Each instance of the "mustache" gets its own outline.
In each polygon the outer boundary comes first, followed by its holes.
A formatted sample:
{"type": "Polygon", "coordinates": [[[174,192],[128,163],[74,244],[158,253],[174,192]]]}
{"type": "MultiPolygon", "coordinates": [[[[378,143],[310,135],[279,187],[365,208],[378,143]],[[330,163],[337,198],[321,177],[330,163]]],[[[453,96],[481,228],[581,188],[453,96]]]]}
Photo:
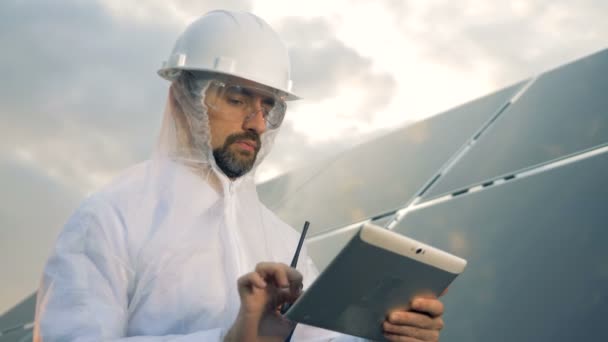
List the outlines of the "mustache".
{"type": "Polygon", "coordinates": [[[224,147],[226,147],[238,141],[243,140],[251,140],[255,142],[256,144],[256,153],[258,152],[261,147],[261,140],[260,136],[257,132],[253,131],[245,131],[247,132],[231,134],[227,137],[225,141],[224,147]]]}

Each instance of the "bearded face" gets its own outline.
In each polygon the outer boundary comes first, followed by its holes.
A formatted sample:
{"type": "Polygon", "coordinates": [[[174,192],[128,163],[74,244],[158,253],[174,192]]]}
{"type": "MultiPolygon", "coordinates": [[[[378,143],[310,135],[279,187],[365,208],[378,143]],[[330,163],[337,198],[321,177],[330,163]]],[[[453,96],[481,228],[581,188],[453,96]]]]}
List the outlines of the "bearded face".
{"type": "Polygon", "coordinates": [[[222,170],[224,174],[230,178],[237,178],[245,174],[251,170],[254,164],[261,146],[260,135],[256,132],[251,130],[241,133],[230,134],[226,137],[224,143],[221,147],[213,149],[213,153],[217,166],[222,170]]]}

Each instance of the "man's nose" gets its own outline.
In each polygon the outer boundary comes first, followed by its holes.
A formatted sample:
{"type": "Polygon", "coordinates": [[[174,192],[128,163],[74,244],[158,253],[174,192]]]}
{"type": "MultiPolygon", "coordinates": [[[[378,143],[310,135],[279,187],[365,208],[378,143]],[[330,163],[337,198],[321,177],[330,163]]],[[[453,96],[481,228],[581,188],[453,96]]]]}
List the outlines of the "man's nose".
{"type": "Polygon", "coordinates": [[[265,132],[266,128],[266,121],[264,117],[264,109],[262,105],[262,98],[257,98],[252,101],[251,109],[250,107],[251,111],[248,116],[244,123],[244,129],[251,129],[256,131],[260,135],[265,132]]]}

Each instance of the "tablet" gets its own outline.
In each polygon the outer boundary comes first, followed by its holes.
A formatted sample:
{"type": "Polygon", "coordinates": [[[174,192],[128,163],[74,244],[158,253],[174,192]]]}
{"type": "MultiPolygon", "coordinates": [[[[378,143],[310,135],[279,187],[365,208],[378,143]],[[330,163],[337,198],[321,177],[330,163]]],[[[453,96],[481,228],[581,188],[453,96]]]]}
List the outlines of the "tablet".
{"type": "Polygon", "coordinates": [[[366,222],[362,227],[304,293],[285,314],[288,319],[300,323],[374,340],[384,340],[382,325],[388,312],[394,309],[408,310],[411,299],[417,295],[431,294],[438,296],[464,269],[466,265],[465,260],[438,249],[378,226],[366,222]]]}

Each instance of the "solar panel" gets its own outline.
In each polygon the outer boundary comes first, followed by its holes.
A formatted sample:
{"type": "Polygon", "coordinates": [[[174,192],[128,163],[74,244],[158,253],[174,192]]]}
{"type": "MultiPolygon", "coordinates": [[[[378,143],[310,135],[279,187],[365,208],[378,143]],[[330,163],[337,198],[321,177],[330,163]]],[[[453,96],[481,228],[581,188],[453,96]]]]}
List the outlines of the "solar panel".
{"type": "Polygon", "coordinates": [[[322,160],[306,166],[281,175],[269,181],[262,183],[257,186],[258,194],[263,203],[272,209],[280,205],[284,198],[298,191],[301,187],[306,186],[308,182],[322,172],[328,167],[335,158],[328,160],[322,160]]]}
{"type": "Polygon", "coordinates": [[[502,177],[526,168],[561,158],[577,152],[608,143],[608,98],[605,94],[608,84],[606,73],[608,69],[608,51],[603,51],[544,74],[513,104],[508,107],[464,157],[425,194],[424,198],[429,199],[498,177],[502,177]]]}
{"type": "Polygon", "coordinates": [[[463,275],[456,280],[444,301],[447,308],[445,319],[447,323],[441,339],[448,341],[553,341],[608,341],[608,332],[603,325],[608,313],[608,252],[606,246],[608,240],[606,200],[608,192],[608,152],[522,179],[517,179],[473,193],[460,196],[448,201],[410,212],[396,227],[396,231],[447,250],[468,259],[469,263],[463,275]]]}
{"type": "Polygon", "coordinates": [[[357,232],[357,227],[351,227],[348,229],[341,229],[317,239],[312,239],[307,242],[307,248],[310,255],[319,271],[323,271],[329,263],[357,232]]]}
{"type": "MultiPolygon", "coordinates": [[[[306,219],[312,223],[309,234],[313,235],[379,215],[402,206],[418,192],[447,159],[457,151],[523,84],[520,83],[456,108],[445,113],[401,129],[345,153],[329,164],[321,173],[309,180],[305,187],[285,194],[283,201],[271,208],[287,222],[299,228],[306,219]]],[[[286,183],[281,179],[264,184],[264,187],[282,187],[286,183]]]]}
{"type": "Polygon", "coordinates": [[[0,342],[31,342],[33,338],[33,333],[32,328],[27,328],[29,329],[19,329],[13,330],[5,334],[1,335],[0,336],[0,342]]]}
{"type": "Polygon", "coordinates": [[[9,329],[22,326],[28,323],[33,321],[33,311],[35,307],[36,301],[36,294],[34,293],[23,300],[5,313],[0,317],[0,332],[3,332],[9,329]]]}

